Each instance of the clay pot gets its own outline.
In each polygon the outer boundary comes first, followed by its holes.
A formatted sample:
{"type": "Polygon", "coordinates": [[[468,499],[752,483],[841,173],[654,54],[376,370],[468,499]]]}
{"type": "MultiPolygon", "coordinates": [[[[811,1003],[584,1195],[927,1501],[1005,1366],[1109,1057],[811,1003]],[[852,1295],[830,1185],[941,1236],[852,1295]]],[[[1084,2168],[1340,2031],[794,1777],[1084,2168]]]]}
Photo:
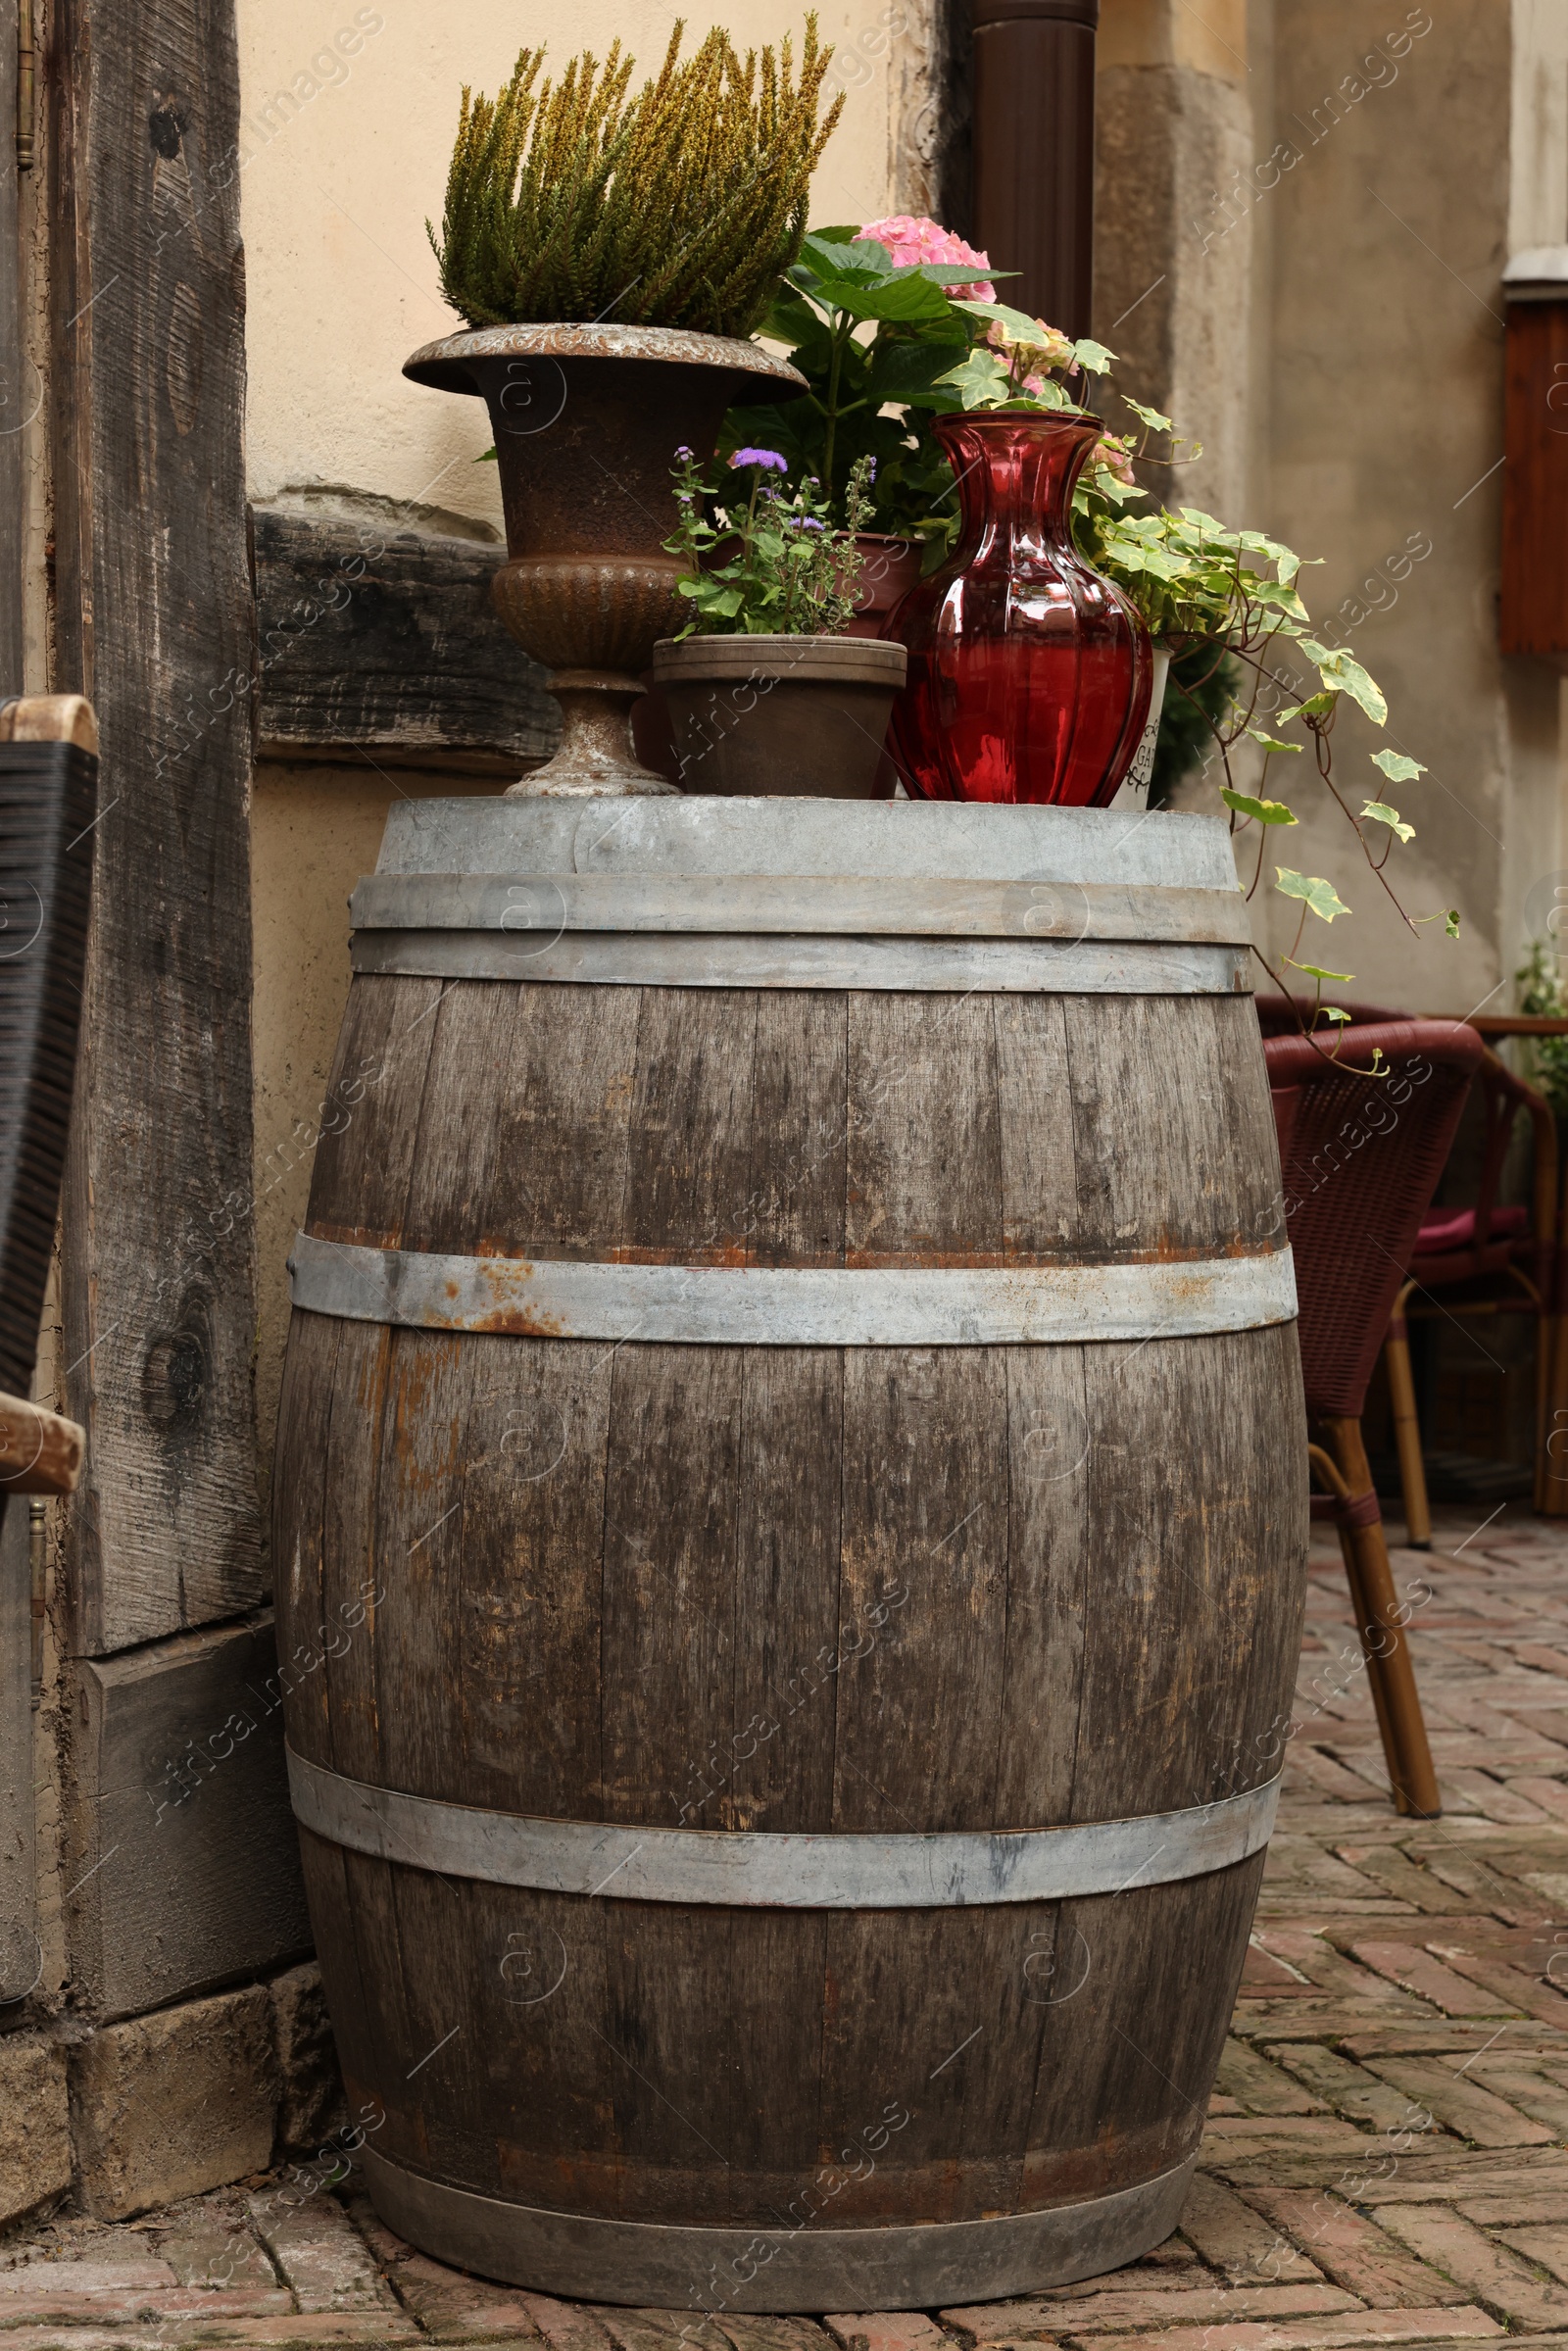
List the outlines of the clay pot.
{"type": "Polygon", "coordinates": [[[895,696],[904,682],[907,659],[901,645],[845,636],[744,635],[696,637],[656,646],[652,671],[671,716],[681,789],[688,794],[872,799],[895,696]]]}
{"type": "Polygon", "coordinates": [[[858,536],[856,545],[866,560],[856,588],[857,612],[843,633],[866,639],[888,635],[887,623],[897,606],[920,578],[924,547],[919,540],[885,534],[864,533],[858,536]]]}
{"type": "MultiPolygon", "coordinates": [[[[921,540],[886,534],[859,533],[856,544],[866,560],[857,585],[858,612],[843,632],[854,637],[893,639],[892,617],[903,599],[920,580],[924,550],[921,540]]],[[[884,747],[872,797],[889,801],[896,796],[900,770],[891,750],[884,747]]]]}
{"type": "Polygon", "coordinates": [[[485,398],[494,431],[511,561],[495,575],[492,598],[522,649],[547,666],[564,717],[564,743],[547,765],[510,788],[513,795],[662,794],[674,787],[636,762],[626,722],[655,645],[689,616],[675,587],[682,562],[662,549],[678,519],[670,473],[677,448],[687,446],[704,465],[712,455],[724,411],[738,403],[774,401],[805,382],[794,367],[752,342],[654,327],[550,323],[482,329],[454,335],[414,353],[403,372],[417,383],[485,398]]]}

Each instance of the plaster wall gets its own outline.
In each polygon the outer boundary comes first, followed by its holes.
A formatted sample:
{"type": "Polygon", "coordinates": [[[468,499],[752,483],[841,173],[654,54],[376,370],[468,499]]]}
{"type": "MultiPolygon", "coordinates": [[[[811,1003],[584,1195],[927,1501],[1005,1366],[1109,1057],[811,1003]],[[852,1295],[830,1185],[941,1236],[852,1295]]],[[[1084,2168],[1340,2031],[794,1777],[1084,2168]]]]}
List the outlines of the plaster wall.
{"type": "MultiPolygon", "coordinates": [[[[675,15],[649,0],[585,0],[566,18],[542,0],[469,0],[461,10],[432,10],[414,0],[238,0],[242,85],[240,167],[248,285],[248,473],[256,499],[309,487],[345,486],[501,523],[494,468],[474,465],[490,439],[481,406],[408,384],[399,369],[412,349],[463,325],[443,302],[424,221],[439,221],[462,84],[492,92],[507,78],[520,47],[544,45],[559,63],[584,47],[602,58],[617,33],[647,73],[658,69],[675,15]]],[[[875,219],[893,206],[895,148],[936,147],[932,114],[920,86],[930,50],[929,14],[913,0],[830,0],[818,9],[821,36],[837,48],[829,84],[846,90],[846,110],[813,182],[813,219],[825,222],[875,219]]],[[[728,0],[720,16],[741,47],[799,36],[805,9],[793,0],[728,0]]],[[[711,20],[690,18],[687,54],[711,20]]]]}
{"type": "MultiPolygon", "coordinates": [[[[1503,324],[1500,274],[1507,251],[1516,84],[1502,0],[1446,0],[1444,7],[1368,11],[1361,0],[1273,0],[1265,85],[1255,92],[1260,153],[1286,148],[1294,158],[1253,213],[1267,234],[1258,299],[1264,308],[1252,471],[1260,520],[1319,565],[1303,573],[1302,592],[1327,640],[1348,645],[1386,690],[1392,717],[1384,735],[1344,706],[1335,733],[1336,773],[1349,799],[1384,793],[1367,754],[1385,742],[1426,763],[1423,779],[1388,793],[1417,830],[1388,868],[1402,904],[1418,917],[1457,904],[1464,919],[1457,945],[1428,921],[1413,936],[1359,856],[1348,827],[1321,793],[1293,794],[1305,819],[1279,857],[1333,880],[1355,912],[1327,930],[1310,917],[1300,956],[1353,972],[1358,996],[1461,1014],[1487,1001],[1507,1007],[1529,879],[1559,861],[1556,678],[1534,663],[1504,663],[1496,650],[1503,324]]],[[[1289,951],[1297,925],[1282,902],[1258,896],[1273,948],[1289,951]]]]}
{"type": "MultiPolygon", "coordinates": [[[[675,14],[646,0],[586,0],[567,20],[541,0],[468,0],[460,11],[434,12],[410,0],[238,0],[243,103],[239,160],[248,288],[247,468],[252,499],[487,538],[504,536],[495,466],[476,463],[491,438],[482,405],[413,386],[399,372],[409,351],[463,324],[443,302],[424,220],[439,218],[462,83],[494,92],[525,44],[545,44],[559,62],[586,46],[602,58],[617,33],[647,73],[660,63],[675,14]]],[[[258,1424],[264,1480],[270,1464],[288,1306],[284,1258],[306,1207],[317,1125],[349,981],[346,900],[358,876],[372,868],[392,800],[495,788],[441,770],[382,769],[362,753],[346,765],[258,766],[253,795],[254,1020],[257,1232],[259,1276],[258,1424]]],[[[821,36],[837,48],[829,87],[845,90],[846,110],[813,182],[813,220],[858,221],[931,203],[944,159],[943,23],[929,0],[829,0],[818,8],[821,36]]],[[[720,14],[740,46],[800,34],[805,8],[791,0],[737,0],[720,14]]],[[[691,18],[687,54],[711,19],[691,18]]]]}

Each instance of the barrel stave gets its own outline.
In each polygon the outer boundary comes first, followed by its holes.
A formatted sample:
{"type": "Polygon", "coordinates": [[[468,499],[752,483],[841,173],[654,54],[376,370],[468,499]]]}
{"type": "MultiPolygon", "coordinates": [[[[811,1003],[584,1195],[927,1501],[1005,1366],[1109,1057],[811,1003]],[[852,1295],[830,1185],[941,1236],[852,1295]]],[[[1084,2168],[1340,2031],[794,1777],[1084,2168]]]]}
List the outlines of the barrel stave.
{"type": "Polygon", "coordinates": [[[419,978],[402,978],[368,987],[358,980],[351,984],[315,1157],[310,1198],[311,1229],[343,1242],[394,1247],[401,1241],[412,1167],[418,1139],[420,1101],[429,1064],[442,994],[441,982],[419,978]]]}
{"type": "Polygon", "coordinates": [[[1181,2162],[1198,2142],[1263,1857],[1189,1883],[1070,1903],[895,1913],[715,1913],[476,1886],[348,1854],[346,1867],[307,1832],[308,1881],[324,1916],[353,1918],[352,1947],[329,1932],[321,1953],[334,1998],[357,2005],[342,2054],[351,2100],[386,2117],[371,2141],[382,2155],[486,2193],[613,2218],[768,2226],[825,2167],[859,2167],[833,2198],[835,2226],[870,2227],[918,2209],[932,2222],[973,2220],[998,2209],[1038,2209],[1104,2193],[1181,2162]],[[1200,1954],[1212,2002],[1192,1999],[1194,1954],[1200,1954]],[[1039,1973],[1056,1941],[1058,1975],[1039,1973]]]}

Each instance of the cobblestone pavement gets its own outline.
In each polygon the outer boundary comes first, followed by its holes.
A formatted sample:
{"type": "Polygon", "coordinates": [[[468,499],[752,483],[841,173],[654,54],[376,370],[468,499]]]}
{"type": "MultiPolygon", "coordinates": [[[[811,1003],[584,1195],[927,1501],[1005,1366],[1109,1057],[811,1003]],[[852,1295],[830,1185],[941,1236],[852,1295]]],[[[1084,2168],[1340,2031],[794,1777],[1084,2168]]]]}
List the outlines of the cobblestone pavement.
{"type": "Polygon", "coordinates": [[[1483,1527],[1459,1510],[1439,1511],[1438,1552],[1396,1554],[1396,1571],[1413,1609],[1413,1650],[1448,1812],[1438,1824],[1401,1822],[1392,1809],[1336,1550],[1314,1549],[1308,1635],[1282,1818],[1198,2177],[1178,2236],[1118,2274],[1015,2303],[916,2315],[723,2322],[563,2304],[483,2283],[416,2254],[378,2226],[361,2195],[318,2192],[286,2206],[277,2180],[258,2180],[116,2228],[63,2216],[0,2242],[0,2351],[223,2343],[284,2345],[531,2342],[555,2351],[673,2351],[684,2327],[699,2351],[972,2351],[981,2344],[1066,2351],[1337,2351],[1353,2346],[1465,2344],[1510,2336],[1568,2350],[1568,1532],[1510,1505],[1483,1527]]]}

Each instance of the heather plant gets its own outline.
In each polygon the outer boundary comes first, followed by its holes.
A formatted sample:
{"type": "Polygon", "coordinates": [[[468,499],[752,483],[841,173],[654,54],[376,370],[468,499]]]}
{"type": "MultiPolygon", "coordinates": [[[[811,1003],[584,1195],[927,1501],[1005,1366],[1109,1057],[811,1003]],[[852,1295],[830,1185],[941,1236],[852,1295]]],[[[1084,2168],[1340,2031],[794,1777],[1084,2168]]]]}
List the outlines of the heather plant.
{"type": "Polygon", "coordinates": [[[818,47],[815,15],[807,16],[798,76],[789,40],[740,58],[722,28],[711,30],[691,60],[679,61],[684,24],[677,23],[659,75],[631,93],[634,60],[613,43],[603,65],[587,52],[570,60],[557,82],[540,78],[546,52],[524,49],[507,85],[494,100],[465,88],[440,238],[427,222],[446,299],[474,326],[538,321],[614,320],[746,337],[760,324],[806,233],[808,179],[845,104],[842,92],[819,122],[818,104],[832,50],[818,47]]]}

